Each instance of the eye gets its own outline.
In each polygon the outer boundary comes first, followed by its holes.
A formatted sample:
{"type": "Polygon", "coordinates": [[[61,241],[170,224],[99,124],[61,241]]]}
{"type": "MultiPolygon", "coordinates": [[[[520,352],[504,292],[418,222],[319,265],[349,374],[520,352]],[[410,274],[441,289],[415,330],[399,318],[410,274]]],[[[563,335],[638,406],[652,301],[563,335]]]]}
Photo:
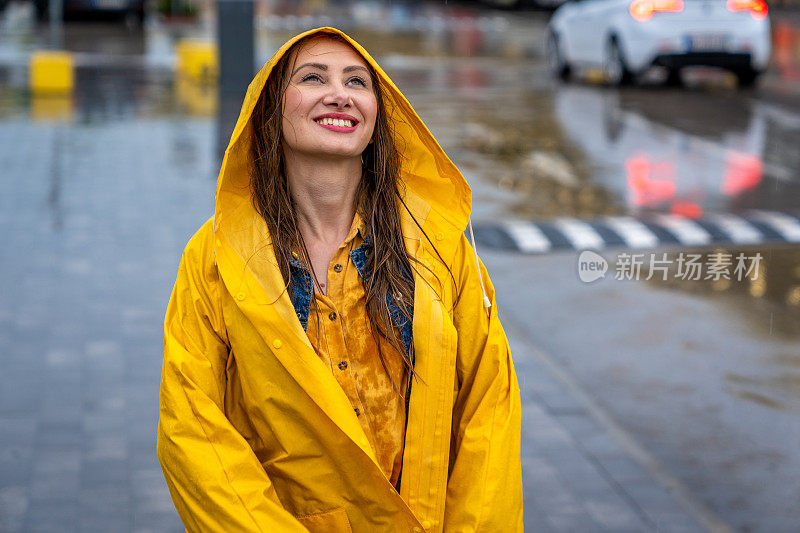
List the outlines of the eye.
{"type": "Polygon", "coordinates": [[[353,82],[357,82],[361,84],[361,86],[366,87],[367,85],[366,81],[362,78],[357,76],[354,76],[348,80],[348,83],[353,82]]]}
{"type": "Polygon", "coordinates": [[[305,76],[301,79],[301,82],[304,82],[308,80],[315,79],[318,81],[322,81],[322,78],[317,74],[313,73],[305,76]]]}

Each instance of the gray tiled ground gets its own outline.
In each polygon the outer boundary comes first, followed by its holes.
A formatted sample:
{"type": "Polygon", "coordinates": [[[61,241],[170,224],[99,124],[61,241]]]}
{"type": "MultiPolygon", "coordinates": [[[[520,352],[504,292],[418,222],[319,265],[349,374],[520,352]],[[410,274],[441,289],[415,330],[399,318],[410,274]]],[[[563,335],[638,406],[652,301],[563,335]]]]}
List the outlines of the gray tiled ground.
{"type": "Polygon", "coordinates": [[[0,223],[6,244],[0,259],[0,359],[4,370],[0,375],[0,531],[178,531],[182,528],[173,508],[154,454],[162,339],[161,322],[183,244],[212,209],[211,123],[126,120],[115,116],[108,122],[63,126],[7,121],[0,125],[0,157],[5,189],[0,198],[0,223]],[[208,156],[177,159],[176,145],[182,143],[208,156]]]}
{"type": "MultiPolygon", "coordinates": [[[[183,244],[213,210],[214,170],[213,149],[214,124],[208,121],[131,119],[124,114],[100,120],[78,120],[72,125],[39,124],[11,118],[0,123],[0,166],[3,170],[4,191],[0,198],[0,228],[6,244],[0,259],[0,430],[0,531],[154,531],[181,530],[154,454],[162,342],[161,323],[183,244]]],[[[523,461],[526,523],[530,531],[695,531],[701,529],[646,472],[635,464],[571,394],[524,350],[514,350],[524,403],[523,461]]]]}
{"type": "Polygon", "coordinates": [[[647,471],[637,464],[567,389],[525,350],[525,345],[515,341],[512,334],[512,345],[521,348],[515,350],[515,362],[523,398],[523,469],[525,488],[526,527],[534,531],[704,531],[703,527],[679,505],[677,501],[660,486],[647,471]]]}

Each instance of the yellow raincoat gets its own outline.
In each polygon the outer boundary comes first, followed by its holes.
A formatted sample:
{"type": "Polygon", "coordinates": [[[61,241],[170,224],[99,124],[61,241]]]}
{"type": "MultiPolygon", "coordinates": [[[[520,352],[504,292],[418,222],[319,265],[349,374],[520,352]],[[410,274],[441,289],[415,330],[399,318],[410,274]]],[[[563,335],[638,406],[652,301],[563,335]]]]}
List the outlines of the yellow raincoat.
{"type": "Polygon", "coordinates": [[[522,531],[522,493],[520,451],[520,393],[506,337],[497,316],[491,282],[481,263],[482,282],[491,304],[488,318],[475,255],[464,234],[471,208],[471,189],[395,85],[362,47],[337,29],[319,28],[296,36],[280,48],[250,84],[219,174],[215,215],[192,237],[184,252],[165,319],[165,351],[161,388],[157,451],[173,501],[188,531],[218,532],[513,532],[522,531]],[[300,38],[319,31],[343,35],[378,73],[389,115],[396,118],[396,141],[405,157],[401,174],[405,187],[405,203],[435,245],[444,263],[402,206],[401,224],[408,251],[431,269],[416,268],[413,327],[417,374],[410,397],[400,494],[386,478],[345,393],[315,351],[297,317],[272,252],[268,230],[251,203],[248,178],[251,113],[276,61],[300,38]]]}

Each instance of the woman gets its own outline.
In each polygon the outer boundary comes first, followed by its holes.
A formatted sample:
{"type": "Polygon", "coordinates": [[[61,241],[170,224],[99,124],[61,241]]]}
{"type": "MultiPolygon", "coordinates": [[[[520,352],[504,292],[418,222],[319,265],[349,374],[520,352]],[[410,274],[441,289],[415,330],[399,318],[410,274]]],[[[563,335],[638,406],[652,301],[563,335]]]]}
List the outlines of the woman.
{"type": "Polygon", "coordinates": [[[279,49],[250,84],[219,175],[215,215],[191,239],[184,252],[165,320],[165,345],[157,451],[174,504],[189,531],[366,531],[522,531],[519,389],[505,335],[497,318],[491,281],[464,235],[472,203],[469,187],[394,84],[363,48],[337,29],[321,28],[296,36],[279,49]]]}

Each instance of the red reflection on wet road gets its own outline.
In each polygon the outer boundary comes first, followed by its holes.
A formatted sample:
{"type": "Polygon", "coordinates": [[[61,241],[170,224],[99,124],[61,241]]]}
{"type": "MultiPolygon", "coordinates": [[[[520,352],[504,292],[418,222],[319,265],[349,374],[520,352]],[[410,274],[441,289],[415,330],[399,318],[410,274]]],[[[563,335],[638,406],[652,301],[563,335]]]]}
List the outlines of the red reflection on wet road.
{"type": "MultiPolygon", "coordinates": [[[[656,160],[649,154],[641,152],[626,159],[625,164],[630,201],[635,207],[654,208],[668,208],[669,212],[691,218],[699,218],[705,209],[701,205],[703,198],[693,198],[687,193],[679,195],[676,180],[675,162],[668,160],[656,160]]],[[[725,170],[720,185],[721,192],[727,196],[734,197],[757,186],[763,180],[763,161],[759,156],[728,149],[725,155],[725,170]]]]}
{"type": "Polygon", "coordinates": [[[721,187],[722,192],[728,196],[736,196],[746,190],[754,188],[762,181],[763,173],[763,162],[759,156],[730,150],[726,155],[726,173],[723,181],[721,187]]]}
{"type": "Polygon", "coordinates": [[[773,50],[772,57],[781,78],[786,81],[795,81],[800,80],[800,45],[800,31],[795,24],[788,21],[780,20],[773,22],[772,44],[773,50]]]}
{"type": "Polygon", "coordinates": [[[673,198],[676,192],[674,163],[667,161],[653,162],[651,157],[647,154],[641,154],[628,158],[625,163],[628,186],[632,196],[633,204],[640,207],[654,207],[673,198]]]}

